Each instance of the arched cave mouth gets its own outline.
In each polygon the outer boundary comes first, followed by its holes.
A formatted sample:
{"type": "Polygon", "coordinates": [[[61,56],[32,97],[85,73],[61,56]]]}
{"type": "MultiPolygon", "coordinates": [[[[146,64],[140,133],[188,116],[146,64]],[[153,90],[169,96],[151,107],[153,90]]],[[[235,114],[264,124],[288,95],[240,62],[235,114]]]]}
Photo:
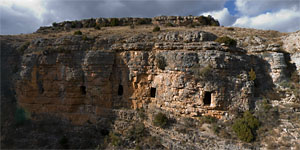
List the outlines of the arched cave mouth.
{"type": "Polygon", "coordinates": [[[119,85],[118,90],[118,96],[122,96],[123,94],[123,86],[121,85],[119,85]]]}
{"type": "Polygon", "coordinates": [[[156,94],[156,88],[151,87],[150,94],[151,97],[155,98],[156,94]]]}
{"type": "Polygon", "coordinates": [[[205,92],[205,93],[204,97],[203,102],[205,106],[210,106],[211,105],[212,97],[212,92],[205,92]]]}
{"type": "Polygon", "coordinates": [[[80,90],[82,95],[86,95],[86,86],[80,86],[80,90]]]}

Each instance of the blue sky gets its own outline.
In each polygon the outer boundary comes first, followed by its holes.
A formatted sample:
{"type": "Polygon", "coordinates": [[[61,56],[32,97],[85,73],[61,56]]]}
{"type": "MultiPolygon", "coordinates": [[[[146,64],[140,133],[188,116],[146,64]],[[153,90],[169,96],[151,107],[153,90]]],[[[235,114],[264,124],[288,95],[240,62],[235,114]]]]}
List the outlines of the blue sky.
{"type": "Polygon", "coordinates": [[[0,0],[0,25],[1,27],[0,34],[10,34],[31,33],[35,31],[41,26],[45,26],[50,25],[54,22],[59,22],[67,20],[76,20],[101,17],[152,17],[162,15],[178,15],[182,16],[189,15],[210,15],[219,20],[220,24],[226,26],[232,26],[272,30],[277,30],[283,32],[292,32],[300,30],[300,0],[0,0]]]}
{"type": "Polygon", "coordinates": [[[229,12],[232,16],[233,15],[237,14],[237,11],[235,9],[235,3],[234,5],[235,1],[233,0],[230,0],[226,1],[226,2],[224,6],[226,9],[227,7],[229,12]]]}

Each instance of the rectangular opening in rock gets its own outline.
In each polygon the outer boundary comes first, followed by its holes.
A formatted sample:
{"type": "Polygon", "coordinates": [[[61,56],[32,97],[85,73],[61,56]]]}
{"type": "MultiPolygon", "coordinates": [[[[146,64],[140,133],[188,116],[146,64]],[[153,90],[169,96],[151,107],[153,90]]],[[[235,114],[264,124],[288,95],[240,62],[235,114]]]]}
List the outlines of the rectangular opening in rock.
{"type": "Polygon", "coordinates": [[[121,85],[119,85],[118,90],[118,95],[121,96],[123,95],[123,86],[121,85]]]}
{"type": "Polygon", "coordinates": [[[151,97],[155,97],[156,95],[156,88],[151,88],[151,92],[150,93],[151,97]]]}
{"type": "Polygon", "coordinates": [[[86,87],[84,86],[80,86],[80,90],[82,95],[86,95],[86,87]]]}
{"type": "Polygon", "coordinates": [[[205,92],[205,93],[204,97],[203,102],[205,106],[210,106],[211,105],[212,93],[213,92],[205,92]]]}

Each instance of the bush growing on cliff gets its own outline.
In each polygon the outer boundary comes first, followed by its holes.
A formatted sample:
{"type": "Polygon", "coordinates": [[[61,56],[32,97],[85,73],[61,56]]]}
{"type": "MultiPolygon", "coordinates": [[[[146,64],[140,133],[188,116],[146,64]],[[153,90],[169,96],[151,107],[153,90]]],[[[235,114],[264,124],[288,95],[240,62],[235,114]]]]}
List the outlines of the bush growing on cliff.
{"type": "Polygon", "coordinates": [[[136,23],[138,25],[148,24],[149,21],[147,21],[147,18],[139,18],[136,23]]]}
{"type": "Polygon", "coordinates": [[[134,124],[132,128],[130,128],[127,132],[126,138],[132,140],[132,141],[136,141],[139,142],[146,134],[146,129],[143,123],[139,122],[138,122],[134,124]]]}
{"type": "Polygon", "coordinates": [[[55,22],[53,22],[52,25],[53,27],[57,27],[59,25],[55,22]]]}
{"type": "Polygon", "coordinates": [[[168,122],[168,118],[165,114],[161,113],[159,113],[155,115],[153,120],[153,124],[156,126],[163,128],[165,128],[167,126],[168,122]]]}
{"type": "Polygon", "coordinates": [[[110,22],[110,26],[119,26],[120,24],[119,20],[116,18],[112,18],[110,22]]]}
{"type": "Polygon", "coordinates": [[[121,139],[116,133],[110,132],[109,135],[109,139],[110,143],[114,146],[119,146],[121,143],[121,139]]]}
{"type": "Polygon", "coordinates": [[[232,127],[234,132],[236,133],[239,139],[246,142],[250,142],[254,140],[255,138],[256,131],[258,128],[260,124],[257,118],[254,117],[249,111],[245,111],[242,118],[239,119],[235,121],[232,127]]]}
{"type": "Polygon", "coordinates": [[[213,70],[212,66],[210,64],[204,67],[200,67],[199,65],[195,65],[192,69],[192,71],[194,75],[195,80],[197,81],[204,80],[211,76],[211,74],[213,70]]]}
{"type": "Polygon", "coordinates": [[[174,27],[174,24],[173,24],[169,22],[164,25],[167,27],[174,27]]]}
{"type": "Polygon", "coordinates": [[[78,31],[76,31],[75,30],[74,35],[82,35],[82,33],[79,29],[78,31]]]}
{"type": "Polygon", "coordinates": [[[15,114],[15,119],[16,125],[22,125],[27,121],[30,119],[30,114],[23,109],[24,108],[18,107],[17,108],[15,114]]]}
{"type": "Polygon", "coordinates": [[[203,116],[199,119],[200,123],[201,124],[205,123],[212,124],[213,124],[217,122],[217,118],[216,118],[212,116],[203,116]]]}
{"type": "Polygon", "coordinates": [[[17,51],[21,54],[23,54],[25,50],[29,47],[30,43],[29,41],[28,41],[24,43],[19,47],[18,46],[17,51]]]}
{"type": "Polygon", "coordinates": [[[158,55],[156,57],[156,63],[158,68],[162,70],[165,70],[165,68],[167,65],[166,61],[164,56],[158,55]]]}
{"type": "Polygon", "coordinates": [[[59,140],[59,144],[65,149],[68,149],[69,148],[68,141],[69,141],[67,137],[65,136],[64,136],[59,140]]]}
{"type": "Polygon", "coordinates": [[[101,30],[101,25],[97,24],[94,28],[94,29],[99,30],[101,30]]]}
{"type": "Polygon", "coordinates": [[[237,43],[236,40],[230,38],[226,36],[222,36],[224,37],[218,37],[215,41],[219,43],[223,43],[228,46],[232,46],[235,47],[237,43]]]}
{"type": "Polygon", "coordinates": [[[263,138],[269,135],[273,128],[274,128],[280,124],[280,120],[279,119],[280,115],[278,109],[278,107],[273,107],[267,99],[263,99],[262,101],[258,102],[257,103],[258,109],[255,113],[258,119],[260,120],[261,124],[258,130],[257,131],[258,139],[265,139],[263,138]]]}
{"type": "Polygon", "coordinates": [[[157,32],[160,31],[160,27],[159,26],[155,26],[153,29],[153,32],[157,32]]]}
{"type": "Polygon", "coordinates": [[[253,69],[252,67],[249,73],[249,77],[251,81],[254,81],[256,78],[256,74],[254,70],[253,69]]]}

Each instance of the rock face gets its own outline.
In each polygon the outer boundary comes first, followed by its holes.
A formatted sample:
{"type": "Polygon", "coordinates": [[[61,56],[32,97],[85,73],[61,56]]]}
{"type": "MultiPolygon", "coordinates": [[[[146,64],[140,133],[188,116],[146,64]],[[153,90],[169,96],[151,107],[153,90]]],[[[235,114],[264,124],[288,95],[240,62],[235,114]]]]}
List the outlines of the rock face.
{"type": "MultiPolygon", "coordinates": [[[[166,110],[177,116],[184,116],[193,117],[205,115],[210,115],[220,118],[224,117],[225,112],[233,109],[248,110],[254,102],[252,98],[254,93],[254,82],[250,80],[249,72],[253,67],[257,72],[257,76],[263,76],[256,82],[265,81],[263,72],[268,71],[263,68],[256,67],[251,61],[267,62],[259,57],[240,53],[233,54],[216,42],[212,42],[217,36],[206,32],[192,31],[194,32],[168,32],[152,37],[154,42],[145,42],[135,41],[140,38],[132,37],[127,38],[128,43],[112,43],[108,49],[96,50],[89,50],[93,44],[83,41],[78,36],[61,38],[54,41],[43,39],[33,41],[28,50],[35,53],[25,54],[22,58],[22,69],[16,87],[17,96],[19,104],[31,112],[38,113],[49,113],[61,115],[71,120],[76,124],[82,124],[88,122],[96,123],[102,117],[110,113],[111,108],[138,108],[152,107],[166,110]]],[[[281,53],[271,53],[270,63],[274,63],[272,70],[279,70],[285,67],[281,53]]],[[[281,72],[275,71],[271,76],[274,80],[280,80],[281,72]]]]}
{"type": "Polygon", "coordinates": [[[299,76],[300,74],[300,31],[296,32],[284,37],[283,39],[284,43],[283,47],[286,51],[291,53],[291,59],[292,63],[294,63],[297,69],[298,73],[299,76]]]}

